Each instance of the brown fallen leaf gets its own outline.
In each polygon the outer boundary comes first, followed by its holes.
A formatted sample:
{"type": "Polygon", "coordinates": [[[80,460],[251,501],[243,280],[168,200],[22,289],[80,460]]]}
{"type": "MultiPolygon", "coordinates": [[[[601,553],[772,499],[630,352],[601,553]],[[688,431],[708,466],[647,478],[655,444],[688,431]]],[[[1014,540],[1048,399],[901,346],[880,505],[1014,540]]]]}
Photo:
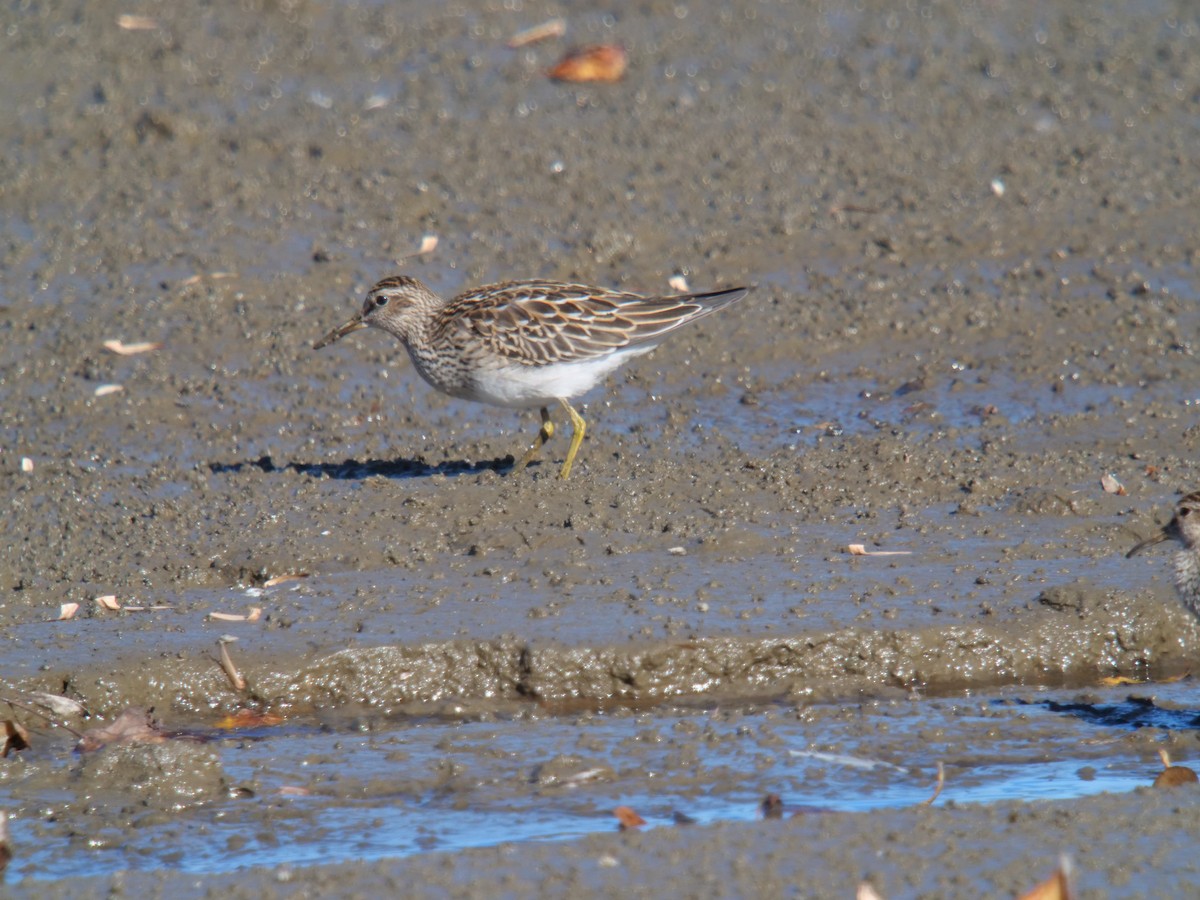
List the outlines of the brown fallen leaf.
{"type": "Polygon", "coordinates": [[[6,738],[1,756],[7,758],[11,753],[29,749],[30,745],[28,733],[22,725],[14,720],[6,719],[3,724],[6,738]]]}
{"type": "Polygon", "coordinates": [[[108,724],[86,730],[82,735],[76,748],[82,752],[90,752],[111,744],[150,743],[161,743],[167,741],[167,736],[161,729],[148,710],[136,707],[129,707],[108,724]]]}
{"type": "Polygon", "coordinates": [[[156,342],[138,342],[127,344],[117,338],[104,341],[103,346],[107,349],[119,355],[130,356],[152,351],[159,349],[162,345],[156,342]]]}
{"type": "Polygon", "coordinates": [[[627,806],[618,806],[613,811],[613,815],[619,820],[619,829],[623,831],[637,828],[646,824],[646,821],[631,808],[627,806]]]}
{"type": "Polygon", "coordinates": [[[277,726],[284,721],[284,717],[273,713],[243,708],[232,714],[224,717],[215,724],[218,729],[230,730],[277,726]]]}
{"type": "Polygon", "coordinates": [[[1060,860],[1058,869],[1045,881],[1037,885],[1029,891],[1019,896],[1017,900],[1070,900],[1074,895],[1072,884],[1073,880],[1073,869],[1070,859],[1064,855],[1060,860]]]}
{"type": "Polygon", "coordinates": [[[851,544],[847,546],[846,550],[850,555],[879,557],[905,555],[911,555],[911,551],[868,551],[864,544],[851,544]]]}
{"type": "Polygon", "coordinates": [[[271,578],[264,582],[264,587],[270,587],[289,582],[302,580],[309,577],[309,573],[305,572],[297,572],[299,573],[282,574],[271,578]]]}
{"type": "Polygon", "coordinates": [[[516,49],[540,41],[564,35],[566,31],[566,23],[560,18],[556,18],[515,33],[509,40],[507,46],[512,49],[516,49]]]}
{"type": "Polygon", "coordinates": [[[614,43],[588,46],[570,51],[547,73],[549,77],[555,80],[577,83],[587,82],[614,83],[620,80],[626,70],[628,59],[624,48],[614,43]]]}
{"type": "Polygon", "coordinates": [[[61,603],[60,610],[60,614],[55,621],[64,621],[73,618],[79,609],[80,604],[75,602],[61,603]]]}

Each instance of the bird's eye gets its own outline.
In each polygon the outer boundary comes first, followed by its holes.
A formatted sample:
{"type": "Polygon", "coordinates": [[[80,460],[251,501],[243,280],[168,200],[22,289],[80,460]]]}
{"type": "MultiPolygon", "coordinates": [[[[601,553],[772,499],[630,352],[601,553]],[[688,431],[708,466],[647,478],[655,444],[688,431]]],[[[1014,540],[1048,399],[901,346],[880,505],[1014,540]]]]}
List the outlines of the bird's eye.
{"type": "Polygon", "coordinates": [[[380,295],[375,298],[374,303],[377,308],[381,308],[386,306],[389,302],[389,298],[385,295],[380,295]]]}

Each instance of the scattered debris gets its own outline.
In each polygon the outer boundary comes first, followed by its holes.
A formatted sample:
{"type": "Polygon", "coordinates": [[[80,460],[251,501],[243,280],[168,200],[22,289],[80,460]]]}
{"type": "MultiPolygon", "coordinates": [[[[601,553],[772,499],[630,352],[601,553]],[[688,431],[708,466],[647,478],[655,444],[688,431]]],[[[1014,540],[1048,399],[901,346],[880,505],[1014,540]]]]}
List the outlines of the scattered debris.
{"type": "Polygon", "coordinates": [[[689,286],[686,277],[681,274],[670,277],[668,281],[669,286],[673,289],[681,293],[685,293],[689,292],[689,286]]]}
{"type": "Polygon", "coordinates": [[[1128,494],[1125,488],[1115,476],[1107,472],[1101,476],[1100,483],[1103,490],[1107,493],[1114,494],[1120,496],[1128,494]]]}
{"type": "Polygon", "coordinates": [[[118,339],[106,340],[103,344],[105,348],[117,354],[125,356],[135,355],[160,349],[162,343],[150,342],[138,342],[127,344],[118,339]]]}
{"type": "Polygon", "coordinates": [[[556,18],[515,33],[509,40],[507,46],[513,50],[539,41],[563,36],[566,31],[566,22],[560,18],[556,18]]]}
{"type": "Polygon", "coordinates": [[[858,886],[856,893],[856,900],[882,900],[881,896],[873,887],[870,883],[863,881],[858,886]]]}
{"type": "Polygon", "coordinates": [[[308,572],[297,572],[299,573],[286,574],[275,576],[264,582],[264,587],[271,587],[288,582],[302,580],[310,577],[308,572]]]}
{"type": "Polygon", "coordinates": [[[265,727],[272,727],[280,724],[284,721],[284,717],[274,713],[246,708],[242,708],[230,715],[225,716],[217,722],[215,727],[225,730],[232,730],[265,727]]]}
{"type": "Polygon", "coordinates": [[[1158,752],[1164,768],[1154,780],[1153,786],[1157,788],[1170,788],[1188,784],[1200,782],[1196,772],[1187,766],[1173,765],[1167,751],[1160,748],[1158,752]]]}
{"type": "Polygon", "coordinates": [[[124,30],[153,30],[159,27],[157,21],[154,17],[131,14],[121,14],[117,16],[116,23],[118,27],[124,30]]]}
{"type": "Polygon", "coordinates": [[[1017,900],[1071,900],[1075,895],[1073,887],[1073,866],[1069,858],[1065,855],[1060,858],[1059,867],[1049,879],[1037,885],[1028,892],[1021,895],[1017,900]]]}
{"type": "Polygon", "coordinates": [[[917,804],[918,807],[927,807],[931,806],[941,793],[944,787],[945,781],[945,775],[943,762],[939,760],[937,764],[937,776],[934,790],[931,796],[917,804]]]}
{"type": "Polygon", "coordinates": [[[674,810],[672,813],[672,817],[673,823],[677,826],[688,826],[697,824],[697,820],[693,817],[679,810],[674,810]]]}
{"type": "Polygon", "coordinates": [[[198,283],[206,278],[214,280],[236,277],[236,272],[231,272],[219,271],[206,274],[195,274],[184,280],[181,285],[187,287],[198,283]]]}
{"type": "Polygon", "coordinates": [[[5,740],[1,757],[6,758],[12,753],[23,751],[30,748],[28,731],[18,722],[7,718],[4,722],[5,740]]]}
{"type": "Polygon", "coordinates": [[[206,615],[206,619],[227,622],[253,622],[258,621],[262,613],[261,607],[251,607],[250,611],[246,614],[235,614],[219,612],[211,612],[206,615]]]}
{"type": "Polygon", "coordinates": [[[615,44],[590,45],[570,51],[547,73],[551,79],[575,83],[589,82],[614,83],[620,80],[627,67],[627,55],[623,47],[615,44]]]}
{"type": "Polygon", "coordinates": [[[997,198],[1003,197],[1006,191],[1006,186],[1004,181],[999,178],[995,178],[990,181],[990,186],[993,193],[997,198]]]}
{"type": "Polygon", "coordinates": [[[674,547],[668,548],[667,553],[671,555],[682,556],[686,556],[687,552],[685,548],[681,546],[674,547]]]}
{"type": "Polygon", "coordinates": [[[91,752],[110,744],[149,743],[163,743],[168,737],[154,719],[150,711],[135,706],[126,709],[107,725],[95,727],[84,732],[80,738],[77,749],[83,752],[91,752]]]}
{"type": "Polygon", "coordinates": [[[121,392],[125,389],[121,384],[104,384],[95,388],[93,392],[94,396],[101,397],[121,392]]]}
{"type": "Polygon", "coordinates": [[[119,611],[121,606],[115,595],[103,595],[95,598],[96,605],[103,609],[114,611],[119,611]]]}
{"type": "Polygon", "coordinates": [[[68,697],[42,692],[30,692],[28,696],[29,700],[59,716],[78,716],[86,718],[90,715],[83,703],[68,697]]]}
{"type": "Polygon", "coordinates": [[[247,684],[245,679],[238,670],[232,660],[227,648],[227,644],[238,641],[236,637],[229,635],[224,635],[219,639],[220,657],[220,664],[235,691],[240,693],[246,689],[247,684]]]}
{"type": "Polygon", "coordinates": [[[20,461],[20,467],[22,472],[29,473],[34,471],[34,463],[32,459],[28,457],[22,457],[20,461]]]}
{"type": "Polygon", "coordinates": [[[646,824],[646,821],[631,808],[627,806],[618,806],[613,811],[613,815],[619,820],[619,830],[623,831],[637,828],[646,824]]]}
{"type": "Polygon", "coordinates": [[[55,621],[64,621],[73,618],[79,609],[80,604],[76,602],[67,602],[60,605],[60,614],[55,621]]]}
{"type": "Polygon", "coordinates": [[[908,555],[912,555],[911,551],[868,551],[864,544],[849,544],[846,549],[849,554],[859,556],[869,556],[878,557],[908,555]]]}

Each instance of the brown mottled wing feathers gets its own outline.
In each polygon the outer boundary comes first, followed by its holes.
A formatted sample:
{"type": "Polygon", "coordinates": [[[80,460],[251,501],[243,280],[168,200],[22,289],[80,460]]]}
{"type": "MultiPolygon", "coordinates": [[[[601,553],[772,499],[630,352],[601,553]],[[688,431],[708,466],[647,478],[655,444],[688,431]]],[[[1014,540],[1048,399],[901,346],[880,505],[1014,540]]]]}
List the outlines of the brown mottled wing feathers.
{"type": "Polygon", "coordinates": [[[746,288],[709,293],[649,298],[630,293],[606,291],[575,284],[533,281],[487,285],[452,299],[440,312],[434,341],[455,340],[454,329],[467,329],[475,342],[486,344],[491,351],[522,365],[539,365],[592,359],[626,346],[652,343],[683,324],[745,297],[746,288]]]}

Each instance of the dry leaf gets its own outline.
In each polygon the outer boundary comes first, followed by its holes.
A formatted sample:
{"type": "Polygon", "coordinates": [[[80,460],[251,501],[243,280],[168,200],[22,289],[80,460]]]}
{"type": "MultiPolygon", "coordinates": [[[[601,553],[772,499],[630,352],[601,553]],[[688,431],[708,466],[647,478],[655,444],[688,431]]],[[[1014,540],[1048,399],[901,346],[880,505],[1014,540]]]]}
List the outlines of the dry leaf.
{"type": "Polygon", "coordinates": [[[911,555],[911,551],[867,551],[864,544],[852,544],[847,546],[846,550],[850,555],[881,557],[888,556],[911,555]]]}
{"type": "Polygon", "coordinates": [[[87,716],[88,712],[83,703],[67,697],[43,692],[31,692],[28,696],[32,702],[47,709],[59,716],[87,716]]]}
{"type": "Polygon", "coordinates": [[[518,32],[511,37],[508,43],[508,47],[514,49],[547,39],[564,36],[566,29],[566,23],[560,18],[556,18],[518,32]]]}
{"type": "Polygon", "coordinates": [[[1072,865],[1068,857],[1064,856],[1060,860],[1059,867],[1051,877],[1020,896],[1017,900],[1069,900],[1074,894],[1071,883],[1073,879],[1072,865]]]}
{"type": "Polygon", "coordinates": [[[148,711],[137,707],[130,707],[125,710],[115,719],[107,725],[95,727],[84,732],[79,741],[78,748],[81,752],[90,752],[110,744],[139,743],[161,743],[168,739],[148,711]]]}
{"type": "Polygon", "coordinates": [[[243,708],[231,715],[226,716],[217,722],[215,727],[227,730],[277,726],[284,721],[283,717],[277,714],[243,708]]]}
{"type": "Polygon", "coordinates": [[[4,727],[6,738],[1,756],[7,758],[11,752],[17,752],[28,749],[30,746],[28,733],[24,727],[14,720],[5,719],[4,727]]]}
{"type": "Polygon", "coordinates": [[[93,393],[97,397],[101,397],[120,392],[124,390],[123,386],[119,384],[106,384],[96,387],[93,393]]]}
{"type": "Polygon", "coordinates": [[[22,457],[20,463],[21,472],[29,473],[34,471],[34,463],[32,459],[28,457],[22,457]]]}
{"type": "Polygon", "coordinates": [[[105,348],[120,355],[127,356],[135,355],[159,349],[162,343],[150,342],[139,342],[127,344],[118,339],[111,339],[106,341],[102,344],[105,348]]]}
{"type": "Polygon", "coordinates": [[[613,814],[618,819],[620,830],[634,829],[646,824],[646,821],[631,808],[627,806],[619,806],[613,810],[613,814]]]}
{"type": "Polygon", "coordinates": [[[668,283],[672,289],[681,293],[685,293],[689,292],[688,282],[685,276],[681,275],[676,275],[669,278],[668,283]]]}
{"type": "Polygon", "coordinates": [[[1101,487],[1107,493],[1118,495],[1126,495],[1126,490],[1116,477],[1106,472],[1100,479],[1101,487]]]}
{"type": "Polygon", "coordinates": [[[75,602],[61,603],[60,610],[60,614],[56,621],[64,621],[73,618],[79,609],[80,604],[75,602]]]}
{"type": "Polygon", "coordinates": [[[95,603],[102,608],[112,611],[117,611],[122,608],[115,595],[104,595],[95,598],[95,603]]]}
{"type": "Polygon", "coordinates": [[[154,18],[147,16],[128,14],[122,14],[118,16],[116,21],[119,28],[126,30],[153,30],[158,27],[158,23],[154,18]]]}
{"type": "Polygon", "coordinates": [[[1145,680],[1134,677],[1119,675],[1117,676],[1108,676],[1104,677],[1099,680],[1102,685],[1109,686],[1116,686],[1135,685],[1146,684],[1145,680]]]}
{"type": "Polygon", "coordinates": [[[627,54],[621,46],[613,44],[586,46],[568,53],[547,73],[551,79],[576,83],[587,82],[614,83],[622,78],[627,66],[627,54]]]}
{"type": "Polygon", "coordinates": [[[264,587],[270,587],[289,582],[294,581],[302,580],[309,577],[309,573],[305,572],[299,572],[299,573],[278,575],[271,578],[264,582],[264,587]]]}

